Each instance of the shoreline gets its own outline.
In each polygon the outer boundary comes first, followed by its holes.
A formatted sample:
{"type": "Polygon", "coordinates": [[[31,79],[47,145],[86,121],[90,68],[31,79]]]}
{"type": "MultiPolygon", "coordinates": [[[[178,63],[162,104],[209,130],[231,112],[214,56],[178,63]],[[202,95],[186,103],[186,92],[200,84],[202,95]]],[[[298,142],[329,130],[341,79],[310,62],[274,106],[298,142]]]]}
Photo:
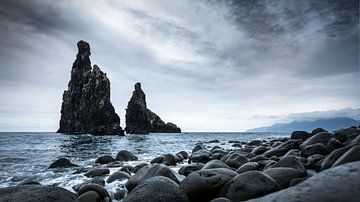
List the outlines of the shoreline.
{"type": "MultiPolygon", "coordinates": [[[[88,181],[71,192],[66,191],[69,197],[74,200],[78,198],[83,202],[87,196],[93,199],[99,198],[103,201],[110,200],[118,201],[125,197],[124,201],[136,201],[136,199],[156,197],[148,195],[161,183],[169,184],[170,189],[169,193],[178,193],[177,197],[183,201],[209,201],[218,197],[227,197],[233,201],[240,200],[247,200],[269,195],[280,190],[285,191],[290,187],[301,186],[302,182],[317,176],[326,170],[331,170],[348,162],[359,161],[359,141],[360,128],[354,127],[331,133],[316,128],[313,133],[301,132],[293,132],[289,138],[276,138],[265,140],[251,140],[247,142],[234,140],[226,142],[215,140],[207,141],[194,145],[193,151],[170,154],[165,153],[144,164],[134,166],[126,165],[128,160],[138,159],[129,151],[119,152],[116,157],[106,155],[98,158],[93,170],[87,168],[82,170],[77,167],[70,168],[82,175],[88,176],[88,181]],[[261,189],[262,194],[256,194],[259,190],[248,190],[251,184],[252,179],[261,179],[260,182],[266,182],[261,189]],[[118,181],[123,181],[126,187],[118,186],[108,191],[102,186],[118,181]],[[213,183],[218,184],[220,179],[221,185],[213,188],[211,175],[218,178],[213,183]],[[342,153],[331,160],[331,166],[328,159],[335,153],[339,153],[339,149],[342,153]],[[145,185],[150,184],[145,190],[139,188],[139,184],[145,185]],[[240,184],[246,177],[251,180],[242,185],[240,184]],[[239,193],[238,187],[249,187],[239,193]],[[158,176],[166,176],[166,180],[158,176]],[[336,160],[346,159],[337,163],[336,160]],[[232,146],[226,148],[226,144],[232,146]],[[332,164],[337,164],[332,168],[332,164]]],[[[18,186],[16,190],[9,195],[3,192],[16,187],[0,188],[0,198],[17,197],[20,189],[22,196],[33,193],[35,188],[39,190],[49,187],[30,181],[18,186]]],[[[66,167],[73,167],[73,163],[63,162],[51,169],[55,172],[59,172],[66,167]]],[[[168,193],[161,193],[161,198],[170,197],[168,193]]],[[[261,187],[261,183],[257,182],[255,187],[261,187]]],[[[358,168],[359,164],[353,163],[353,167],[358,168]]],[[[344,176],[350,173],[346,171],[342,171],[344,176]]],[[[352,196],[344,196],[348,199],[353,199],[352,196]]],[[[221,202],[227,199],[222,198],[221,202]]]]}

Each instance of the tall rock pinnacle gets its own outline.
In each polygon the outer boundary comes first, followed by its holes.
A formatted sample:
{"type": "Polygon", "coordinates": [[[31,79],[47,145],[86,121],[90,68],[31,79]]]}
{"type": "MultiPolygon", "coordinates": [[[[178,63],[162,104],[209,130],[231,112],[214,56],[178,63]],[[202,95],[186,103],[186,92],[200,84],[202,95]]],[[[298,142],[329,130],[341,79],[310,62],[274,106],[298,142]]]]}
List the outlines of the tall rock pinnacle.
{"type": "Polygon", "coordinates": [[[147,108],[146,103],[146,98],[144,93],[141,88],[141,83],[135,83],[135,89],[126,109],[126,126],[125,130],[127,134],[146,134],[151,132],[158,133],[180,133],[181,129],[174,124],[170,122],[166,123],[157,115],[147,108]]]}
{"type": "Polygon", "coordinates": [[[89,55],[90,57],[90,45],[84,41],[77,42],[78,52],[76,59],[73,64],[71,74],[71,78],[68,84],[68,90],[64,90],[61,112],[60,129],[56,132],[63,133],[87,133],[97,135],[123,135],[124,132],[120,126],[120,119],[110,101],[110,82],[105,73],[95,64],[92,69],[89,55]]]}

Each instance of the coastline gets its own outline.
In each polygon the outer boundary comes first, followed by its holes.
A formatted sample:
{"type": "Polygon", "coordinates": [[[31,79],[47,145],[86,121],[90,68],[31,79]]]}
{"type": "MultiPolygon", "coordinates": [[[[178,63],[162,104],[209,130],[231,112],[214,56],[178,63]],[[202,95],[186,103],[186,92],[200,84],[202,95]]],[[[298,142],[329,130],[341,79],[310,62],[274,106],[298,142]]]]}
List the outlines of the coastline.
{"type": "MultiPolygon", "coordinates": [[[[108,155],[100,156],[95,160],[93,168],[85,168],[72,164],[71,160],[55,163],[50,170],[61,173],[65,169],[72,169],[74,174],[87,176],[87,181],[74,186],[72,191],[65,190],[43,193],[43,197],[60,192],[62,196],[69,196],[65,199],[85,201],[95,199],[119,201],[133,201],[146,198],[154,200],[160,197],[161,201],[171,201],[173,196],[179,201],[209,201],[219,197],[226,197],[218,200],[225,201],[229,200],[236,201],[254,199],[262,196],[255,201],[267,201],[266,197],[280,199],[294,192],[297,186],[306,186],[310,188],[308,181],[315,187],[320,186],[313,180],[318,176],[326,178],[328,170],[344,176],[351,175],[354,169],[359,173],[359,158],[360,128],[354,127],[330,133],[318,128],[311,133],[297,131],[292,133],[290,137],[243,141],[234,140],[220,141],[215,139],[197,143],[190,152],[182,151],[173,154],[167,153],[154,157],[150,162],[135,164],[138,158],[130,151],[122,150],[115,156],[108,155]],[[161,183],[169,184],[172,189],[167,192],[160,191],[155,195],[150,193],[161,183]],[[123,184],[108,190],[103,185],[121,181],[123,184]],[[126,162],[134,162],[133,167],[126,162]],[[173,193],[170,197],[169,193],[173,193]]],[[[57,186],[42,185],[33,181],[26,181],[15,187],[1,188],[0,193],[2,200],[24,197],[43,189],[51,189],[57,186]],[[13,190],[10,194],[6,194],[9,190],[13,190]]],[[[351,201],[357,192],[344,192],[342,197],[351,201]]],[[[320,198],[326,193],[319,193],[311,192],[312,197],[320,198]]],[[[344,181],[344,187],[351,189],[344,181]]],[[[333,182],[328,182],[327,186],[331,187],[333,182]]],[[[357,182],[353,187],[359,186],[357,182]]],[[[28,201],[34,200],[27,197],[28,201]]]]}

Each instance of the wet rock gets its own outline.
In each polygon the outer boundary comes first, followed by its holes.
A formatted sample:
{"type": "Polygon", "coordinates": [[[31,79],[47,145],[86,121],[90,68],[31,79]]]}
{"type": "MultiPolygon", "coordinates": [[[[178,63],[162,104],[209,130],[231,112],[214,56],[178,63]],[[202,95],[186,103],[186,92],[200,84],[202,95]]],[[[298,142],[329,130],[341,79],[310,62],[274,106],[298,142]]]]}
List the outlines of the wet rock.
{"type": "Polygon", "coordinates": [[[222,161],[220,160],[212,160],[207,163],[205,165],[202,169],[206,169],[221,168],[226,168],[230,169],[230,167],[222,161]]]}
{"type": "Polygon", "coordinates": [[[139,163],[141,164],[137,164],[134,168],[133,172],[136,173],[142,168],[150,164],[146,163],[139,163]]]}
{"type": "Polygon", "coordinates": [[[167,166],[169,166],[176,165],[177,163],[175,156],[171,154],[164,154],[164,159],[162,163],[163,164],[167,166]]]}
{"type": "Polygon", "coordinates": [[[230,146],[240,148],[243,146],[239,143],[234,143],[236,144],[233,144],[230,146]]]}
{"type": "Polygon", "coordinates": [[[97,65],[92,66],[89,58],[90,54],[90,45],[84,41],[79,41],[77,44],[78,50],[77,57],[72,67],[71,78],[68,84],[68,90],[65,90],[63,94],[63,100],[61,110],[61,114],[60,127],[57,133],[87,133],[97,135],[125,135],[120,125],[120,119],[110,101],[110,82],[105,73],[101,71],[97,65]]]}
{"type": "Polygon", "coordinates": [[[52,163],[49,167],[49,169],[54,168],[63,168],[74,167],[78,167],[78,165],[71,163],[71,161],[65,158],[61,158],[57,160],[52,163]]]}
{"type": "Polygon", "coordinates": [[[101,199],[98,193],[94,191],[89,191],[84,193],[78,197],[79,202],[101,202],[101,199]]]}
{"type": "MultiPolygon", "coordinates": [[[[119,170],[122,171],[130,173],[129,174],[135,171],[135,168],[133,166],[129,165],[125,165],[119,170]]],[[[147,163],[146,164],[147,166],[147,163]]]]}
{"type": "Polygon", "coordinates": [[[195,151],[197,152],[193,152],[189,158],[190,163],[191,162],[198,163],[206,163],[210,161],[211,159],[212,161],[212,153],[210,151],[203,149],[199,150],[195,151]]]}
{"type": "Polygon", "coordinates": [[[240,141],[234,140],[230,140],[229,143],[240,143],[240,141]]]}
{"type": "Polygon", "coordinates": [[[288,151],[283,157],[289,156],[293,156],[296,157],[301,156],[301,151],[298,149],[292,149],[288,151]]]}
{"type": "Polygon", "coordinates": [[[301,148],[306,148],[306,147],[317,143],[321,143],[325,145],[326,145],[329,140],[334,137],[334,135],[327,132],[321,132],[314,135],[301,144],[301,148]]]}
{"type": "Polygon", "coordinates": [[[289,184],[289,187],[294,186],[301,183],[307,179],[309,178],[307,177],[299,177],[301,178],[296,178],[291,180],[289,184]]]}
{"type": "Polygon", "coordinates": [[[120,181],[131,178],[131,177],[128,173],[121,171],[118,171],[114,172],[114,173],[110,175],[106,181],[108,183],[112,183],[112,182],[117,180],[120,181]]]}
{"type": "Polygon", "coordinates": [[[123,162],[115,161],[107,164],[106,163],[106,167],[109,168],[117,168],[123,166],[123,162]]]}
{"type": "Polygon", "coordinates": [[[350,162],[356,161],[360,161],[360,145],[356,145],[354,146],[343,154],[340,158],[336,160],[336,162],[331,166],[334,167],[350,162]]]}
{"type": "Polygon", "coordinates": [[[326,149],[330,152],[331,152],[342,147],[343,147],[342,143],[335,138],[331,138],[328,142],[326,146],[326,149]]]}
{"type": "Polygon", "coordinates": [[[192,149],[192,153],[194,153],[200,150],[206,150],[206,149],[203,144],[196,144],[194,148],[192,149]]]}
{"type": "Polygon", "coordinates": [[[108,164],[114,161],[113,157],[112,157],[108,155],[104,155],[106,156],[102,156],[96,159],[95,162],[96,163],[104,164],[108,164]]]}
{"type": "Polygon", "coordinates": [[[77,195],[69,191],[59,187],[52,186],[38,185],[32,184],[30,185],[21,185],[13,187],[0,188],[0,200],[5,202],[9,201],[30,202],[41,201],[64,202],[69,202],[77,200],[77,195]]]}
{"type": "Polygon", "coordinates": [[[328,131],[322,128],[317,128],[313,130],[312,130],[311,134],[313,135],[323,132],[328,132],[328,131]]]}
{"type": "Polygon", "coordinates": [[[275,168],[271,168],[264,171],[264,173],[265,173],[274,179],[280,186],[283,189],[289,186],[290,183],[292,179],[303,177],[306,175],[305,173],[294,169],[292,168],[279,167],[275,168]]]}
{"type": "Polygon", "coordinates": [[[164,161],[164,156],[160,156],[156,157],[150,161],[151,164],[158,163],[159,164],[164,161]]]}
{"type": "Polygon", "coordinates": [[[85,193],[91,191],[93,191],[97,193],[102,200],[106,198],[106,197],[110,197],[110,196],[106,189],[103,187],[96,184],[87,184],[85,185],[84,185],[79,189],[78,194],[80,196],[85,193]]]}
{"type": "Polygon", "coordinates": [[[265,170],[272,167],[273,165],[277,163],[277,162],[273,160],[269,160],[264,167],[263,170],[265,170]]]}
{"type": "Polygon", "coordinates": [[[115,200],[119,200],[119,201],[123,199],[125,197],[126,193],[126,191],[121,189],[122,190],[117,190],[114,194],[114,198],[115,200]]]}
{"type": "Polygon", "coordinates": [[[180,183],[182,177],[177,173],[168,167],[161,164],[156,164],[152,165],[148,165],[142,168],[133,176],[129,179],[125,185],[128,191],[129,190],[130,191],[135,187],[143,182],[147,179],[151,177],[158,176],[162,176],[167,177],[177,183],[180,183]]]}
{"type": "Polygon", "coordinates": [[[248,142],[247,145],[250,146],[258,146],[263,142],[260,140],[252,140],[248,142]]]}
{"type": "Polygon", "coordinates": [[[350,145],[342,148],[340,148],[335,150],[328,155],[321,164],[321,170],[324,170],[329,168],[332,167],[332,166],[338,158],[339,158],[350,149],[353,147],[350,145]]]}
{"type": "Polygon", "coordinates": [[[268,150],[267,147],[263,146],[259,146],[255,148],[252,150],[252,152],[253,154],[258,155],[262,154],[268,150]]]}
{"type": "Polygon", "coordinates": [[[305,147],[302,153],[305,157],[307,157],[315,154],[326,155],[329,153],[324,144],[320,143],[316,143],[305,147]]]}
{"type": "Polygon", "coordinates": [[[210,201],[211,202],[232,202],[230,200],[224,197],[219,197],[217,198],[216,198],[210,201]]]}
{"type": "Polygon", "coordinates": [[[18,185],[41,185],[39,182],[31,180],[26,180],[22,182],[18,185]]]}
{"type": "Polygon", "coordinates": [[[244,164],[248,162],[249,162],[249,160],[246,155],[238,153],[230,153],[222,159],[227,165],[236,169],[243,165],[244,164]]]}
{"type": "Polygon", "coordinates": [[[99,168],[91,170],[84,174],[85,176],[90,177],[102,176],[110,173],[110,170],[107,168],[99,168]]]}
{"type": "Polygon", "coordinates": [[[121,161],[135,161],[139,159],[133,154],[129,151],[125,150],[122,150],[118,152],[116,156],[116,160],[121,161]]]}
{"type": "Polygon", "coordinates": [[[185,151],[181,151],[176,154],[180,154],[183,158],[184,159],[188,159],[189,157],[188,153],[185,151]]]}
{"type": "Polygon", "coordinates": [[[184,159],[181,154],[176,154],[175,157],[177,163],[182,162],[184,159]]]}
{"type": "Polygon", "coordinates": [[[190,201],[207,202],[218,197],[219,197],[219,193],[222,188],[224,184],[238,174],[231,170],[223,168],[217,168],[214,169],[201,170],[194,172],[189,175],[181,182],[180,186],[184,191],[189,198],[190,201]]]}
{"type": "Polygon", "coordinates": [[[191,173],[195,171],[200,170],[204,167],[205,164],[201,163],[193,163],[191,164],[190,164],[183,166],[179,169],[178,173],[182,175],[187,176],[191,173]]]}
{"type": "Polygon", "coordinates": [[[303,164],[298,158],[291,156],[288,156],[281,158],[278,162],[271,166],[271,168],[282,167],[287,167],[295,169],[302,172],[305,172],[306,170],[303,164]]]}
{"type": "Polygon", "coordinates": [[[258,197],[280,190],[280,186],[276,182],[275,180],[268,175],[262,172],[258,171],[249,171],[238,175],[225,184],[222,190],[220,195],[225,197],[235,202],[239,201],[243,201],[254,198],[258,197]]]}
{"type": "Polygon", "coordinates": [[[149,202],[171,202],[169,201],[176,202],[189,202],[188,198],[175,182],[166,177],[160,176],[155,176],[157,177],[152,177],[146,180],[138,186],[133,189],[123,201],[124,202],[132,202],[136,201],[149,202]]]}
{"type": "Polygon", "coordinates": [[[293,133],[292,131],[291,138],[292,139],[301,139],[303,141],[309,138],[309,136],[310,138],[312,134],[309,133],[305,131],[294,131],[293,133]]]}
{"type": "Polygon", "coordinates": [[[319,154],[315,154],[310,156],[307,158],[306,168],[311,169],[318,171],[320,171],[321,167],[321,163],[325,157],[325,156],[319,154]]]}
{"type": "Polygon", "coordinates": [[[291,139],[287,141],[282,143],[274,148],[267,151],[263,154],[267,157],[276,156],[281,156],[287,153],[289,150],[294,149],[299,149],[300,141],[302,140],[291,139]]]}
{"type": "Polygon", "coordinates": [[[103,186],[104,188],[105,184],[105,180],[99,177],[94,177],[96,178],[93,178],[82,183],[74,186],[71,188],[76,192],[78,192],[81,187],[88,184],[96,184],[100,186],[103,186]]]}
{"type": "Polygon", "coordinates": [[[235,171],[239,174],[249,171],[253,170],[257,170],[259,168],[259,164],[256,162],[248,162],[246,163],[238,168],[238,169],[235,171]]]}
{"type": "Polygon", "coordinates": [[[157,115],[147,108],[145,93],[142,91],[140,82],[135,84],[135,89],[126,109],[126,126],[125,130],[127,134],[147,134],[151,132],[156,133],[160,133],[164,132],[169,133],[180,133],[181,129],[176,126],[175,124],[171,123],[166,123],[157,115]]]}
{"type": "Polygon", "coordinates": [[[266,202],[271,201],[284,202],[307,201],[311,201],[332,202],[338,201],[357,202],[360,196],[360,176],[359,174],[360,170],[360,161],[357,162],[349,163],[332,168],[315,175],[309,178],[303,182],[295,186],[270,194],[263,197],[250,200],[250,202],[266,202]]]}

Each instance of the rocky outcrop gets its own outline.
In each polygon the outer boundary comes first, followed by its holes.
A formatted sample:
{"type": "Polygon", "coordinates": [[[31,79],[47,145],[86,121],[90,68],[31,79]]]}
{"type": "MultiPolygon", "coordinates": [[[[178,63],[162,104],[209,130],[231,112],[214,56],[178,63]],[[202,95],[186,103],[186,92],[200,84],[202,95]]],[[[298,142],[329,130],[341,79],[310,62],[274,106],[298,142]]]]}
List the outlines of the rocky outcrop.
{"type": "Polygon", "coordinates": [[[68,89],[64,91],[61,112],[60,129],[56,132],[63,133],[87,133],[97,135],[123,135],[124,133],[120,125],[120,118],[116,113],[110,101],[110,82],[105,73],[101,71],[97,65],[91,66],[90,57],[90,47],[88,43],[84,41],[80,41],[77,43],[78,51],[77,58],[73,64],[71,74],[71,78],[68,85],[68,89]]]}
{"type": "Polygon", "coordinates": [[[151,132],[156,133],[180,133],[181,129],[174,124],[169,122],[170,123],[165,123],[159,116],[147,108],[146,101],[145,93],[142,91],[140,82],[135,84],[135,89],[126,109],[126,126],[125,130],[127,134],[147,134],[151,132]]]}

